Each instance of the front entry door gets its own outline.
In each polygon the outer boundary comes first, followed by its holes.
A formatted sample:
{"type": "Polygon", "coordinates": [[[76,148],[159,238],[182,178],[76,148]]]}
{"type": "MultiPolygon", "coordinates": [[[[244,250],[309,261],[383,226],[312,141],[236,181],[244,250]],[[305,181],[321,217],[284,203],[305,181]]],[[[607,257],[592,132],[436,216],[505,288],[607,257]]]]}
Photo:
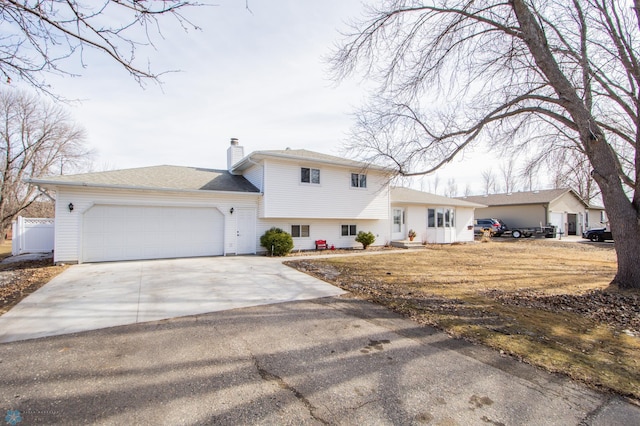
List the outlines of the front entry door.
{"type": "Polygon", "coordinates": [[[405,239],[405,212],[403,208],[393,208],[392,213],[392,240],[401,240],[405,239]]]}
{"type": "Polygon", "coordinates": [[[237,254],[256,254],[256,213],[254,209],[237,209],[237,254]]]}

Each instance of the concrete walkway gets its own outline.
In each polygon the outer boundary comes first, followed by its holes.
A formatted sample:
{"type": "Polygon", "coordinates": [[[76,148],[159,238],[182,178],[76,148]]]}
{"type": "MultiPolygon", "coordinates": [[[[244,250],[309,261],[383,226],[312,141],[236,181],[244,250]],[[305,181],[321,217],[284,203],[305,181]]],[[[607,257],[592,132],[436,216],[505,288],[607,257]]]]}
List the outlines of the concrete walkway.
{"type": "Polygon", "coordinates": [[[244,307],[338,295],[345,292],[327,283],[282,265],[281,260],[259,256],[243,256],[104,263],[74,265],[22,301],[8,312],[0,317],[0,343],[138,323],[244,307]]]}
{"type": "Polygon", "coordinates": [[[640,409],[618,397],[602,394],[556,375],[546,373],[479,346],[469,344],[402,318],[380,306],[342,296],[267,305],[65,335],[0,344],[0,415],[19,412],[23,424],[169,425],[232,424],[297,425],[343,424],[348,425],[633,425],[640,421],[640,409]]]}

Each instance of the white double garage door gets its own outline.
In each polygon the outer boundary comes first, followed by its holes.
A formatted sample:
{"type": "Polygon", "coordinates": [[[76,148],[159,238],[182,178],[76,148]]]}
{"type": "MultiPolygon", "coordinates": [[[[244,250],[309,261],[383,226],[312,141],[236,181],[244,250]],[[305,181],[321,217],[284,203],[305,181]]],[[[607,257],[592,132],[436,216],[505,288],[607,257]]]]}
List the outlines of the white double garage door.
{"type": "Polygon", "coordinates": [[[146,259],[170,258],[223,255],[224,251],[224,216],[217,208],[203,207],[95,205],[83,214],[81,251],[82,262],[91,262],[146,259]]]}

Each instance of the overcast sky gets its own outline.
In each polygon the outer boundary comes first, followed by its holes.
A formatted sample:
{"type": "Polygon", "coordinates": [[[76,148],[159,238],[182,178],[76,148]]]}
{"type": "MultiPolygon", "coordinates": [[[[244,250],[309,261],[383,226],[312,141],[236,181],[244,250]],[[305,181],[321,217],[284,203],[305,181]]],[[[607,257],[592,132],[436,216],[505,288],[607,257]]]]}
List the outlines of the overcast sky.
{"type": "MultiPolygon", "coordinates": [[[[295,0],[250,1],[251,12],[245,8],[245,0],[219,0],[216,7],[199,8],[192,18],[203,30],[185,32],[176,25],[163,25],[164,40],[155,39],[157,50],[142,48],[137,55],[148,57],[154,71],[182,70],[162,76],[162,87],[150,83],[144,90],[117,64],[90,52],[86,55],[81,77],[48,77],[54,91],[68,99],[83,99],[82,104],[69,106],[74,118],[87,129],[89,145],[96,150],[95,169],[99,170],[167,164],[226,169],[226,151],[231,137],[238,138],[246,151],[292,148],[313,150],[338,156],[352,123],[350,114],[366,97],[364,85],[357,77],[337,85],[330,80],[325,58],[342,38],[338,30],[346,30],[346,23],[362,14],[361,0],[299,1],[295,0]]],[[[480,152],[468,152],[439,173],[438,193],[442,193],[448,179],[455,178],[461,196],[468,183],[476,194],[482,190],[481,172],[493,165],[480,158],[480,152]]],[[[434,177],[430,176],[422,184],[413,183],[419,189],[432,189],[434,177]]]]}

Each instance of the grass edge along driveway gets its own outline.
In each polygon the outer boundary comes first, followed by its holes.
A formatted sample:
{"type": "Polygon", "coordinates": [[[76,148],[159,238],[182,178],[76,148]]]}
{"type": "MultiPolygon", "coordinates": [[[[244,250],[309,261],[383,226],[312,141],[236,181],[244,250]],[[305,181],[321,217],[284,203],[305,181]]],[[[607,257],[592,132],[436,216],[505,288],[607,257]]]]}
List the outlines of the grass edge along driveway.
{"type": "Polygon", "coordinates": [[[291,260],[288,265],[323,279],[353,293],[356,297],[363,298],[388,307],[422,324],[438,327],[453,336],[480,343],[552,372],[562,373],[600,390],[609,390],[640,401],[640,302],[640,291],[621,291],[608,285],[616,272],[616,257],[612,246],[525,240],[449,245],[428,245],[424,250],[385,255],[291,260]]]}

